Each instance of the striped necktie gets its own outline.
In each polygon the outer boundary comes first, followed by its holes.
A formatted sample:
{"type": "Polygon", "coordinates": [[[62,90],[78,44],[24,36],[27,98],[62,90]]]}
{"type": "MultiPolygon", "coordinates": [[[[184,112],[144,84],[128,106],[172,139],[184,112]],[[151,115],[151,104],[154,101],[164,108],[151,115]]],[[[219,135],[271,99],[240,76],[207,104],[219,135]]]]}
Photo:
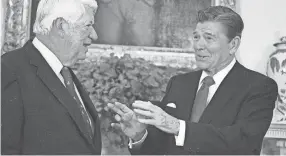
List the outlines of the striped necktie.
{"type": "Polygon", "coordinates": [[[84,107],[81,101],[80,101],[78,96],[75,90],[74,82],[73,81],[72,76],[68,67],[63,67],[61,71],[61,73],[64,79],[64,82],[68,91],[72,97],[73,97],[76,102],[79,109],[81,113],[81,115],[88,131],[89,136],[92,138],[93,138],[93,128],[94,126],[89,115],[87,111],[84,107]]]}
{"type": "Polygon", "coordinates": [[[198,122],[204,110],[207,106],[207,100],[209,91],[209,87],[214,84],[215,84],[215,82],[211,76],[208,76],[203,79],[202,84],[196,95],[194,103],[192,110],[191,117],[191,121],[194,122],[198,122]]]}

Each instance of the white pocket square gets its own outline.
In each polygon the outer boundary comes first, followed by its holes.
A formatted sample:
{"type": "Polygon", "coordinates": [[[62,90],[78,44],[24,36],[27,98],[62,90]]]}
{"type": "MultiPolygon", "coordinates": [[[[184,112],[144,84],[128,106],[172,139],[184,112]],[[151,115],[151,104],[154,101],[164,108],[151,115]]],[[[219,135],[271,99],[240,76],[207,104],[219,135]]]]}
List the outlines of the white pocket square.
{"type": "Polygon", "coordinates": [[[169,107],[176,108],[176,105],[173,103],[169,103],[165,106],[169,107]]]}

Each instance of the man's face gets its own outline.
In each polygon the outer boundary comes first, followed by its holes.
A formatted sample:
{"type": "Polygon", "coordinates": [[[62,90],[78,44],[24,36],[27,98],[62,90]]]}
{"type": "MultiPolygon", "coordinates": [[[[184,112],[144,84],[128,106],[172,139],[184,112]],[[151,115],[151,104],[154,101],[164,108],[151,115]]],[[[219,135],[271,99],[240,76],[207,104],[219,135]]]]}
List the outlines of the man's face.
{"type": "Polygon", "coordinates": [[[226,35],[226,31],[224,27],[221,23],[215,22],[204,22],[202,23],[198,23],[195,30],[193,35],[195,55],[197,65],[200,69],[208,71],[212,71],[218,69],[230,59],[232,59],[231,55],[230,54],[230,44],[229,40],[226,35]]]}
{"type": "Polygon", "coordinates": [[[65,66],[71,66],[79,60],[82,60],[86,58],[86,53],[88,50],[88,46],[91,44],[92,40],[96,40],[97,39],[97,35],[93,27],[92,26],[94,23],[94,19],[93,12],[87,8],[85,14],[78,20],[76,24],[69,24],[68,29],[65,30],[65,34],[66,48],[69,49],[66,54],[67,62],[65,66]]]}

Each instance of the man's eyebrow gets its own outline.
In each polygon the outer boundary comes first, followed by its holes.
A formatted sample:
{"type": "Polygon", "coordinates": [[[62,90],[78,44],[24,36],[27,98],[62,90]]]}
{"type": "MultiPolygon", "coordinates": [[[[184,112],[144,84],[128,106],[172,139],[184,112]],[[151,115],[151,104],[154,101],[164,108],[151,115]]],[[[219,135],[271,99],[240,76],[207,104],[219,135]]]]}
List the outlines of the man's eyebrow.
{"type": "Polygon", "coordinates": [[[204,34],[209,35],[215,37],[216,37],[216,35],[210,32],[204,32],[204,34]]]}
{"type": "Polygon", "coordinates": [[[88,21],[90,22],[86,22],[86,25],[93,25],[93,21],[88,21]]]}
{"type": "Polygon", "coordinates": [[[209,32],[205,32],[205,34],[213,36],[217,36],[213,33],[209,32]]]}

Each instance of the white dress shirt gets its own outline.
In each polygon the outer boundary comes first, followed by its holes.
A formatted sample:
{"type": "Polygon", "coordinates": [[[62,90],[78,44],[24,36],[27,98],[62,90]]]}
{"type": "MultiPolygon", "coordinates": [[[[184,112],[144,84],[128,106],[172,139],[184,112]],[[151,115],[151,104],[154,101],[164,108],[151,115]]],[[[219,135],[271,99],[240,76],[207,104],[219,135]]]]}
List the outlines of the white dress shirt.
{"type": "MultiPolygon", "coordinates": [[[[55,55],[55,54],[48,49],[44,44],[35,37],[33,40],[33,44],[36,48],[41,54],[50,66],[54,72],[60,80],[65,87],[64,79],[60,72],[62,71],[63,65],[60,61],[55,55]]],[[[85,110],[86,110],[85,105],[84,105],[81,97],[75,84],[74,85],[76,93],[79,98],[79,99],[85,110]]]]}
{"type": "MultiPolygon", "coordinates": [[[[236,62],[236,59],[233,59],[231,63],[223,69],[214,75],[213,78],[215,82],[215,84],[209,87],[209,91],[207,100],[207,104],[208,104],[214,95],[219,86],[229,72],[233,67],[236,62]]],[[[175,136],[176,144],[178,146],[184,146],[185,135],[186,125],[185,121],[181,120],[179,120],[180,122],[180,129],[178,135],[179,136],[175,136]]],[[[198,88],[197,92],[198,91],[202,84],[202,80],[209,75],[204,71],[203,71],[201,76],[200,79],[198,88]]]]}

